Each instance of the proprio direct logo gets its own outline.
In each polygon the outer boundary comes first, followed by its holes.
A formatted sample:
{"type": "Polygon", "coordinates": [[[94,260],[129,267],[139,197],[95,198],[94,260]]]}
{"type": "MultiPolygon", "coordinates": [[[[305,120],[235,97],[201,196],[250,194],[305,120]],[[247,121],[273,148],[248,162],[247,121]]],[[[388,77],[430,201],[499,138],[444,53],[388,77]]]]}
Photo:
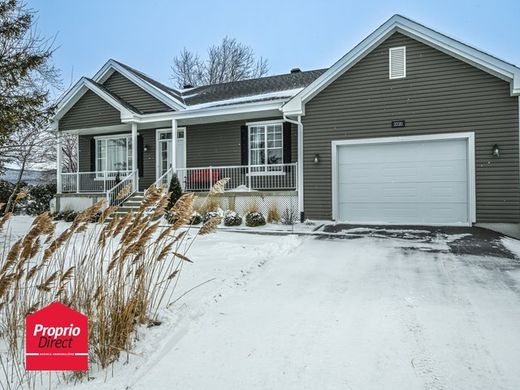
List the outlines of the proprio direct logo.
{"type": "Polygon", "coordinates": [[[52,371],[57,370],[64,370],[81,371],[88,370],[88,317],[58,302],[54,302],[46,307],[26,317],[26,369],[31,371],[38,370],[52,371]]]}

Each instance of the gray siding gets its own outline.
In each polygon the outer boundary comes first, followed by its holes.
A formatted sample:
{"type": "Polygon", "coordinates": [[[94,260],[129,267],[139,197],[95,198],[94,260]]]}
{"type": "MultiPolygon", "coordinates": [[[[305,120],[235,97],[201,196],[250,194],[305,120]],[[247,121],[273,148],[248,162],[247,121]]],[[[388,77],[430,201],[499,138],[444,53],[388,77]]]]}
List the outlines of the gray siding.
{"type": "Polygon", "coordinates": [[[143,113],[147,113],[171,111],[173,110],[162,102],[158,100],[147,92],[142,89],[122,75],[115,71],[104,83],[105,87],[131,105],[143,113]]]}
{"type": "MultiPolygon", "coordinates": [[[[241,165],[241,126],[245,125],[248,121],[245,120],[241,121],[224,122],[186,126],[186,141],[187,167],[223,166],[232,165],[241,165]]],[[[293,125],[291,129],[291,162],[297,162],[297,133],[296,126],[293,125]]],[[[268,118],[267,120],[278,119],[276,118],[268,118]]],[[[262,120],[253,119],[256,122],[262,120]]]]}
{"type": "Polygon", "coordinates": [[[59,121],[59,130],[67,130],[115,125],[121,124],[119,111],[106,102],[89,89],[64,116],[59,121]]]}
{"type": "Polygon", "coordinates": [[[476,166],[477,222],[518,222],[520,212],[518,98],[509,96],[509,87],[508,83],[428,46],[396,32],[372,52],[307,103],[304,124],[304,180],[305,212],[307,217],[317,219],[331,219],[331,140],[392,136],[399,136],[471,131],[475,132],[476,166]],[[391,47],[405,45],[407,54],[407,78],[398,80],[388,80],[388,49],[391,47]],[[396,119],[406,120],[406,127],[402,129],[391,129],[390,122],[396,119]],[[501,148],[500,158],[492,158],[491,149],[496,142],[501,148]],[[320,153],[320,164],[313,164],[314,153],[320,153]]]}

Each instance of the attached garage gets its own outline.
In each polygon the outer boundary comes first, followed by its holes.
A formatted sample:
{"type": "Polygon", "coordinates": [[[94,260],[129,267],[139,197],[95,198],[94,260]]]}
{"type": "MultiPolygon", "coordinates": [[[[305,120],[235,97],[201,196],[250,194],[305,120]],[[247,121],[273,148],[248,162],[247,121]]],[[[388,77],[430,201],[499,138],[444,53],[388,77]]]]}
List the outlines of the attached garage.
{"type": "Polygon", "coordinates": [[[440,135],[401,137],[337,141],[332,141],[333,214],[336,221],[360,224],[458,225],[469,225],[475,220],[474,157],[474,133],[454,133],[440,135]]]}

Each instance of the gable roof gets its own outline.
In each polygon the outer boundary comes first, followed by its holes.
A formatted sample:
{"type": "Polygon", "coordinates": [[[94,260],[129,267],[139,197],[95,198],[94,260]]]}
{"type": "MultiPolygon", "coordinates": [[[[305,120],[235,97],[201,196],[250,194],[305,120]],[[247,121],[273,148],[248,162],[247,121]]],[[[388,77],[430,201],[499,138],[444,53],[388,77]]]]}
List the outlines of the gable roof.
{"type": "Polygon", "coordinates": [[[57,106],[57,110],[53,118],[55,120],[59,120],[85,93],[88,90],[92,91],[98,96],[120,112],[122,119],[127,118],[140,113],[137,109],[118,97],[101,84],[85,77],[83,77],[72,87],[71,87],[59,101],[57,106]]]}
{"type": "Polygon", "coordinates": [[[293,115],[304,114],[304,104],[311,99],[359,61],[395,32],[399,32],[459,59],[510,83],[512,96],[520,95],[520,68],[436,31],[400,15],[394,15],[366,38],[357,45],[319,77],[297,94],[282,107],[285,115],[293,115]]]}

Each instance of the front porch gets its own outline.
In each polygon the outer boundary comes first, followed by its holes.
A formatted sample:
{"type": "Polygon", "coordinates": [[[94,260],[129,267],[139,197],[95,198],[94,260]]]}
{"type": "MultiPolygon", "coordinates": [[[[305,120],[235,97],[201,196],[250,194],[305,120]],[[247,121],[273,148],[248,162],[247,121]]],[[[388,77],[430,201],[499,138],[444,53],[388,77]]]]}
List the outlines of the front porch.
{"type": "MultiPolygon", "coordinates": [[[[272,191],[289,191],[297,189],[297,163],[282,164],[235,166],[210,166],[206,167],[169,169],[152,184],[167,189],[174,173],[176,174],[184,192],[208,192],[217,181],[224,178],[229,178],[224,190],[231,192],[272,191]]],[[[109,198],[122,187],[130,186],[132,193],[139,190],[139,176],[138,171],[124,171],[69,172],[61,173],[58,182],[58,193],[91,194],[104,194],[109,198]]]]}

